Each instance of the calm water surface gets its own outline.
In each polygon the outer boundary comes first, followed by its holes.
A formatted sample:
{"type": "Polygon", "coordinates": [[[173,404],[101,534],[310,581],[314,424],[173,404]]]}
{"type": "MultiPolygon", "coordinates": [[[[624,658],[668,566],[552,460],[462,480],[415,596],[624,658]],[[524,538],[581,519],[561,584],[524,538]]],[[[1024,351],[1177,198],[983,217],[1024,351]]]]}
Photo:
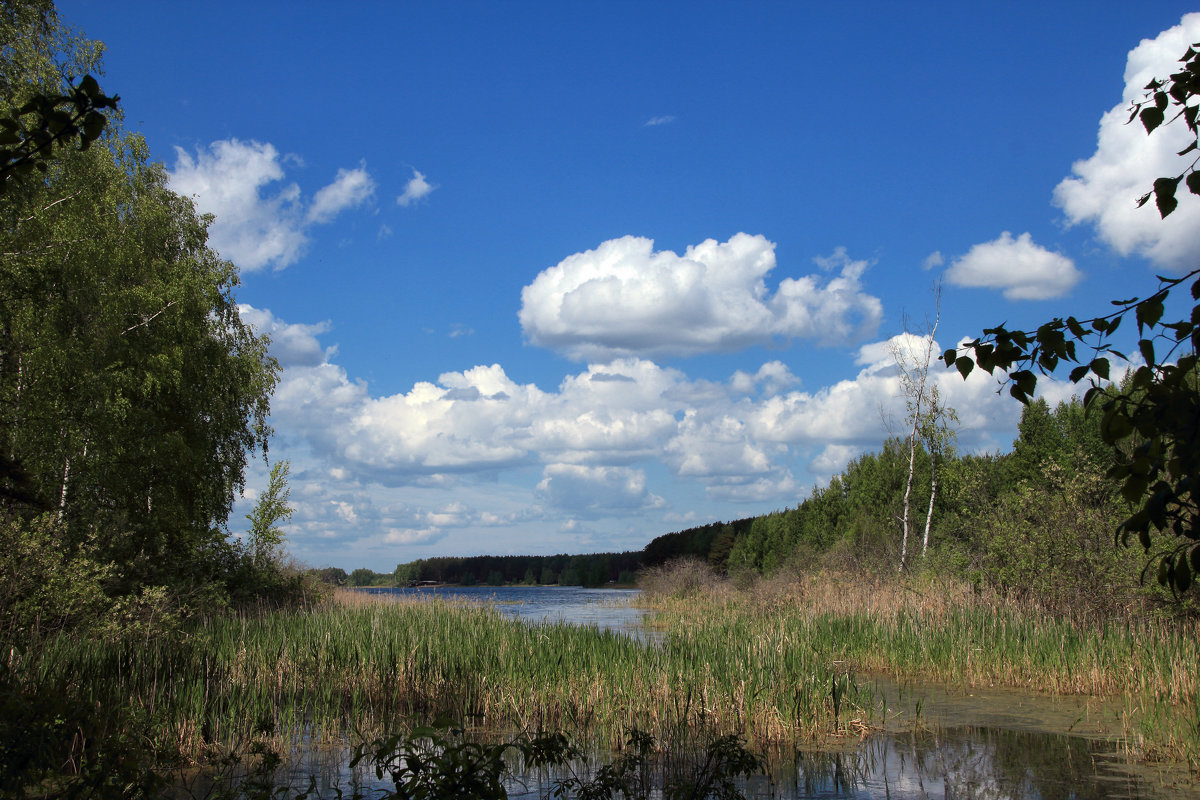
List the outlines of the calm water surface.
{"type": "Polygon", "coordinates": [[[481,603],[491,605],[501,612],[530,623],[559,622],[625,632],[640,636],[646,632],[642,625],[646,611],[628,604],[641,593],[633,589],[593,589],[574,586],[554,586],[468,587],[441,586],[437,587],[365,589],[372,593],[408,598],[431,597],[481,603]]]}

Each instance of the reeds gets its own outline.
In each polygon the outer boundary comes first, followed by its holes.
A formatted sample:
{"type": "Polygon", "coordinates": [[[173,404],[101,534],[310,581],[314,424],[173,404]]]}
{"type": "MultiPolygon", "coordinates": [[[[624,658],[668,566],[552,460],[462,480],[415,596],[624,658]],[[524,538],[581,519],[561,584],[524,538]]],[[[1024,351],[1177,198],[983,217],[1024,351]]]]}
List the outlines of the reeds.
{"type": "Polygon", "coordinates": [[[1124,725],[1146,755],[1182,758],[1200,765],[1200,630],[1195,621],[1114,618],[1079,621],[1044,614],[1036,605],[978,592],[959,582],[875,581],[829,573],[801,578],[753,582],[739,590],[727,581],[685,601],[665,597],[653,599],[658,626],[710,642],[701,649],[713,649],[723,640],[756,641],[759,649],[751,657],[756,669],[772,670],[786,663],[781,655],[810,648],[820,662],[841,662],[857,673],[885,673],[895,678],[965,686],[1007,686],[1054,694],[1118,698],[1125,703],[1124,725]]]}
{"type": "Polygon", "coordinates": [[[755,743],[800,741],[858,732],[884,724],[889,710],[863,677],[875,672],[966,685],[1006,685],[1052,692],[1125,697],[1131,731],[1141,732],[1144,752],[1196,758],[1197,678],[1200,660],[1196,631],[1159,623],[1083,626],[952,586],[879,584],[827,576],[821,580],[755,585],[739,592],[726,583],[683,601],[655,600],[662,642],[645,642],[618,633],[562,624],[526,625],[488,608],[434,600],[400,601],[357,594],[320,608],[211,620],[180,640],[96,642],[65,636],[18,660],[13,671],[29,683],[82,698],[101,711],[133,711],[154,722],[155,746],[187,755],[199,754],[212,742],[230,742],[257,729],[313,739],[355,731],[366,736],[395,730],[408,720],[446,716],[489,727],[556,730],[616,742],[629,727],[669,740],[698,731],[742,731],[755,743]]]}

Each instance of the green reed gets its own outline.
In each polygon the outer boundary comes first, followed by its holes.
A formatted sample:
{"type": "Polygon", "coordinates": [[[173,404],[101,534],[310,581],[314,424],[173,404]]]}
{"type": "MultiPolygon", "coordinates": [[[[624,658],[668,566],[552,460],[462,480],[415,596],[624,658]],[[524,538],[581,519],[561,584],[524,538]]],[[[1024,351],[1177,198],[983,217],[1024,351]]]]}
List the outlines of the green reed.
{"type": "MultiPolygon", "coordinates": [[[[640,642],[623,634],[562,624],[527,626],[490,609],[441,602],[384,600],[207,622],[182,639],[129,642],[93,642],[65,636],[49,643],[23,665],[27,680],[72,693],[101,710],[133,710],[154,720],[161,746],[196,754],[208,743],[244,737],[255,727],[317,736],[386,731],[407,718],[449,716],[479,724],[563,730],[617,738],[630,726],[670,737],[703,727],[744,730],[757,739],[792,739],[817,736],[835,729],[832,687],[840,672],[802,648],[786,652],[757,640],[749,629],[740,641],[716,639],[702,627],[669,634],[661,644],[640,642]]],[[[838,707],[843,721],[869,713],[855,706],[856,694],[844,690],[838,707]]]]}
{"type": "Polygon", "coordinates": [[[795,741],[855,733],[883,725],[889,710],[864,677],[873,673],[969,685],[1006,685],[1062,693],[1126,697],[1130,732],[1142,731],[1146,754],[1194,755],[1196,694],[1200,652],[1196,637],[1164,623],[1081,625],[1001,603],[890,588],[810,585],[770,598],[716,592],[656,605],[662,642],[643,642],[622,634],[562,624],[526,625],[489,608],[443,602],[360,598],[315,609],[211,620],[177,639],[100,642],[62,636],[15,664],[29,684],[79,697],[102,711],[135,713],[152,720],[160,748],[189,755],[262,729],[313,738],[389,732],[408,720],[445,716],[488,727],[560,730],[616,742],[630,726],[670,739],[700,730],[741,731],[757,743],[795,741]]]}

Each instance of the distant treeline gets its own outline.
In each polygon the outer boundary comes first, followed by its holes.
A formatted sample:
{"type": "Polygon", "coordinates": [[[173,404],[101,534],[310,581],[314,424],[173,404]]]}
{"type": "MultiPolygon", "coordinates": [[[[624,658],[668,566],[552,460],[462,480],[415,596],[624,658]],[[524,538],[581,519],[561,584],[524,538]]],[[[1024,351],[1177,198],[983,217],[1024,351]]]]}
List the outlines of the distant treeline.
{"type": "Polygon", "coordinates": [[[652,540],[643,550],[579,555],[437,557],[399,564],[393,573],[379,573],[366,569],[357,569],[348,574],[337,568],[322,569],[317,573],[325,582],[352,586],[405,585],[426,582],[472,585],[566,585],[599,586],[610,584],[634,584],[639,570],[660,565],[679,557],[690,556],[712,561],[714,554],[724,554],[713,564],[722,568],[734,541],[749,529],[754,517],[727,523],[717,522],[694,528],[662,535],[652,540]]]}
{"type": "MultiPolygon", "coordinates": [[[[1008,592],[1036,595],[1049,605],[1073,609],[1141,602],[1137,578],[1142,558],[1112,546],[1112,530],[1128,508],[1115,484],[1103,476],[1111,455],[1100,437],[1098,416],[1086,416],[1078,400],[1052,408],[1040,399],[1024,409],[1017,439],[1010,454],[956,455],[951,448],[937,464],[937,485],[931,502],[931,458],[921,447],[916,449],[910,502],[909,569],[931,569],[1008,592]],[[927,518],[930,528],[927,547],[924,530],[927,518]]],[[[551,584],[592,586],[633,583],[638,572],[685,556],[702,560],[720,572],[770,573],[783,568],[798,571],[823,568],[861,572],[894,572],[900,564],[902,504],[909,473],[909,449],[903,440],[891,439],[878,452],[862,454],[796,506],[728,522],[716,522],[657,536],[640,551],[584,555],[444,557],[400,564],[393,573],[322,571],[325,581],[355,585],[404,585],[425,581],[460,584],[551,584]]]]}

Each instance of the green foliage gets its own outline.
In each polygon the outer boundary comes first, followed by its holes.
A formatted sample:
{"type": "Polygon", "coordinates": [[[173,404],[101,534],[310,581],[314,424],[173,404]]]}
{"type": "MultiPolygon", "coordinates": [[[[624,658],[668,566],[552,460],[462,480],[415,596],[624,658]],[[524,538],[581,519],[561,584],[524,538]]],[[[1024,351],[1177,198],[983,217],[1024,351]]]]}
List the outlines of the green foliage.
{"type": "Polygon", "coordinates": [[[28,178],[35,170],[44,175],[48,170],[48,159],[55,148],[77,140],[80,151],[87,150],[100,136],[108,121],[103,110],[116,108],[119,97],[109,97],[102,93],[96,80],[90,75],[85,75],[77,85],[68,85],[63,94],[36,94],[11,113],[0,116],[0,194],[6,193],[11,181],[28,178]]]}
{"type": "Polygon", "coordinates": [[[0,513],[0,641],[36,640],[54,632],[103,618],[112,605],[103,588],[114,572],[114,566],[97,561],[95,541],[86,540],[75,546],[64,546],[62,525],[50,513],[28,521],[0,513]]]}
{"type": "MultiPolygon", "coordinates": [[[[88,74],[99,73],[101,48],[61,24],[49,2],[6,2],[0,15],[0,245],[6,257],[0,262],[0,506],[5,536],[16,540],[10,553],[24,553],[41,585],[61,591],[61,601],[11,578],[0,589],[6,636],[76,625],[100,632],[112,623],[145,634],[170,628],[189,614],[218,607],[246,580],[247,568],[224,528],[237,491],[242,487],[247,451],[266,446],[268,401],[278,373],[264,339],[242,322],[233,294],[238,271],[207,247],[207,224],[189,201],[170,192],[163,166],[150,163],[144,140],[122,130],[115,104],[88,74]]],[[[278,558],[269,524],[262,528],[262,555],[278,558]]]]}
{"type": "Polygon", "coordinates": [[[348,580],[349,585],[357,587],[366,587],[376,585],[379,581],[381,577],[385,577],[366,568],[357,568],[350,573],[348,580]]]}
{"type": "MultiPolygon", "coordinates": [[[[348,581],[348,576],[343,569],[334,567],[327,567],[311,571],[311,574],[322,583],[331,586],[344,586],[348,581]]],[[[399,586],[404,584],[398,582],[399,586]]]]}
{"type": "MultiPolygon", "coordinates": [[[[1135,538],[1149,555],[1155,531],[1175,536],[1175,546],[1154,554],[1159,582],[1177,592],[1189,590],[1200,570],[1200,511],[1196,492],[1200,479],[1200,374],[1196,356],[1200,338],[1200,304],[1194,304],[1188,317],[1164,322],[1170,292],[1189,282],[1192,302],[1200,300],[1200,269],[1178,278],[1159,277],[1157,290],[1146,297],[1112,301],[1117,310],[1085,320],[1058,317],[1030,331],[1010,331],[1003,325],[983,330],[985,336],[942,355],[947,366],[955,365],[965,378],[976,367],[1005,373],[1010,395],[1028,405],[1036,389],[1039,374],[1050,374],[1062,364],[1073,364],[1068,378],[1075,384],[1087,378],[1092,385],[1084,396],[1083,408],[1100,416],[1100,435],[1112,452],[1108,475],[1121,484],[1121,495],[1136,507],[1117,527],[1117,539],[1124,544],[1135,538]],[[1137,327],[1137,347],[1144,364],[1134,369],[1121,389],[1110,385],[1112,357],[1129,360],[1115,345],[1114,334],[1131,314],[1137,327]]],[[[1182,119],[1194,137],[1198,136],[1196,100],[1200,99],[1200,54],[1193,45],[1181,59],[1185,67],[1165,82],[1154,80],[1147,87],[1147,100],[1134,105],[1130,120],[1138,116],[1149,134],[1165,122],[1169,104],[1179,107],[1174,119],[1182,119]]],[[[1156,179],[1153,190],[1161,216],[1165,217],[1178,205],[1174,189],[1185,179],[1190,190],[1200,194],[1200,173],[1196,173],[1197,154],[1179,176],[1156,179]]],[[[1198,138],[1178,155],[1185,156],[1197,150],[1198,138]]]]}
{"type": "Polygon", "coordinates": [[[559,554],[550,556],[496,556],[440,557],[420,560],[398,565],[395,574],[404,578],[398,585],[406,585],[413,582],[424,582],[471,585],[481,579],[492,585],[513,585],[527,583],[531,573],[542,584],[601,586],[617,580],[621,572],[636,572],[643,564],[642,552],[633,551],[618,553],[599,553],[576,555],[559,554]],[[500,583],[493,583],[496,575],[500,575],[500,583]]]}
{"type": "Polygon", "coordinates": [[[254,564],[261,566],[275,563],[281,558],[284,533],[277,525],[291,518],[294,509],[289,505],[290,489],[287,485],[290,463],[285,460],[272,465],[269,477],[268,487],[260,496],[251,512],[245,516],[251,522],[248,534],[248,545],[254,564]]]}

